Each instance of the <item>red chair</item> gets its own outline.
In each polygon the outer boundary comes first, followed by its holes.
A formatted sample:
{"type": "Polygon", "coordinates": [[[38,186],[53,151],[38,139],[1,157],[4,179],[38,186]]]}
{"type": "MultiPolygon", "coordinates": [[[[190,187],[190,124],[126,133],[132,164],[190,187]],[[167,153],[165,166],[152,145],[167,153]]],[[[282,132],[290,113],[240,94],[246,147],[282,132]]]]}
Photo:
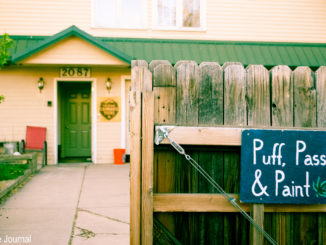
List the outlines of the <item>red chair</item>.
{"type": "Polygon", "coordinates": [[[47,150],[46,133],[46,129],[45,127],[41,127],[27,126],[26,129],[26,137],[25,141],[23,140],[22,139],[22,144],[23,152],[42,152],[42,167],[43,167],[48,164],[47,163],[47,150]]]}

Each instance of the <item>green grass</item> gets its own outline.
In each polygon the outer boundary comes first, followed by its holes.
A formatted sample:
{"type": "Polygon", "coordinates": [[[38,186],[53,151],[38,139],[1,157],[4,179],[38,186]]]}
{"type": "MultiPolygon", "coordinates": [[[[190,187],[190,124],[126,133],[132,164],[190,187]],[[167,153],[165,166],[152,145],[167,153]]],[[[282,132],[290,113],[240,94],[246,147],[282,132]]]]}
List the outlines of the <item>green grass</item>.
{"type": "Polygon", "coordinates": [[[0,164],[0,181],[4,180],[8,180],[15,179],[20,176],[23,175],[24,175],[25,170],[28,168],[28,164],[0,164]]]}

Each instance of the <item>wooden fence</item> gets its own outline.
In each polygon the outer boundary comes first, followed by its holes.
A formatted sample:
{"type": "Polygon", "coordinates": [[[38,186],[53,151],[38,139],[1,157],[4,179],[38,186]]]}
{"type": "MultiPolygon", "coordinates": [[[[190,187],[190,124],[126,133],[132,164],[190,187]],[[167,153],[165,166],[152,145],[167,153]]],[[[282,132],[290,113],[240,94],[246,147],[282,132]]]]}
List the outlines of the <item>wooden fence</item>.
{"type": "MultiPolygon", "coordinates": [[[[251,228],[249,224],[237,210],[212,188],[210,184],[179,154],[164,140],[161,145],[154,147],[154,133],[156,125],[173,125],[172,137],[184,146],[187,152],[229,193],[238,198],[240,187],[240,166],[241,132],[243,128],[326,128],[326,67],[320,67],[315,73],[308,67],[298,67],[293,71],[287,66],[278,66],[268,71],[263,65],[251,65],[245,68],[239,63],[227,63],[222,66],[212,62],[205,62],[198,65],[192,61],[180,61],[173,67],[168,61],[152,61],[149,65],[144,61],[133,61],[132,66],[132,90],[130,94],[131,142],[131,244],[166,244],[155,227],[157,221],[164,226],[163,229],[175,243],[188,244],[268,244],[256,230],[251,228]]],[[[280,244],[323,244],[326,240],[326,205],[271,205],[254,204],[242,206],[280,244]]]]}

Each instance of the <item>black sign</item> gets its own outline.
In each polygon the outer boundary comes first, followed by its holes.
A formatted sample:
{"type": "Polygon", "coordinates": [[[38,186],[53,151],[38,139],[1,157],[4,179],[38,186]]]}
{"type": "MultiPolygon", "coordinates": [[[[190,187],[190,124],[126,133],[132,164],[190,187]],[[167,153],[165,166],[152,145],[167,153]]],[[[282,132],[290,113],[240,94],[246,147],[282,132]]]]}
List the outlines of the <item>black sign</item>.
{"type": "Polygon", "coordinates": [[[287,130],[245,130],[242,133],[241,164],[240,201],[251,203],[278,203],[313,204],[321,203],[326,204],[326,131],[309,131],[287,130]]]}

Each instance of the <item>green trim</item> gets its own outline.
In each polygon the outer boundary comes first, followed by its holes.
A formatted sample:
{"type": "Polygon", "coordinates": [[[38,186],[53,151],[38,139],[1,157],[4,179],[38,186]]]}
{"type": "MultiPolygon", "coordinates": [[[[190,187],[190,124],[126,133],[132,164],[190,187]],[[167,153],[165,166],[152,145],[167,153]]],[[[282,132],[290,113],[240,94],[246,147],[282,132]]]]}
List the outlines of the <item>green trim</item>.
{"type": "Polygon", "coordinates": [[[49,37],[50,36],[35,36],[19,35],[10,35],[10,39],[11,38],[15,40],[29,40],[27,39],[34,40],[43,40],[49,37]]]}
{"type": "Polygon", "coordinates": [[[118,38],[102,37],[98,37],[96,38],[102,40],[100,41],[111,42],[128,42],[135,43],[133,42],[152,43],[157,43],[186,44],[205,44],[228,45],[238,45],[261,46],[283,46],[314,47],[326,47],[326,43],[303,43],[297,42],[293,43],[289,42],[266,42],[260,41],[262,42],[256,41],[230,41],[208,40],[200,40],[178,39],[159,39],[137,38],[124,38],[116,37],[118,38]]]}
{"type": "Polygon", "coordinates": [[[132,59],[145,60],[149,63],[153,60],[168,60],[171,64],[175,64],[178,60],[195,60],[198,64],[204,61],[213,61],[222,64],[229,61],[234,62],[240,62],[245,66],[252,64],[262,64],[268,67],[272,67],[278,65],[287,65],[292,68],[299,66],[308,66],[316,68],[320,66],[326,65],[326,43],[300,43],[278,42],[261,42],[239,41],[197,40],[173,39],[130,38],[113,37],[94,37],[81,30],[75,26],[72,26],[67,29],[53,36],[9,36],[18,43],[15,48],[10,51],[13,56],[11,61],[15,63],[20,61],[41,50],[63,39],[73,35],[77,36],[85,40],[124,61],[130,65],[132,59]]]}
{"type": "MultiPolygon", "coordinates": [[[[28,49],[21,53],[13,56],[11,60],[14,64],[42,50],[68,37],[72,36],[76,36],[87,41],[92,44],[113,55],[126,63],[131,64],[132,58],[119,51],[119,50],[109,45],[104,43],[98,39],[81,30],[75,26],[72,26],[52,36],[45,38],[44,41],[37,45],[28,49]]],[[[43,39],[39,36],[34,39],[43,39]]],[[[16,39],[15,36],[10,36],[14,39],[16,39]]]]}
{"type": "MultiPolygon", "coordinates": [[[[239,45],[262,46],[292,46],[297,47],[295,46],[302,47],[326,47],[326,43],[322,43],[288,42],[275,42],[253,41],[236,41],[228,40],[224,41],[214,40],[206,40],[172,39],[166,39],[144,38],[132,38],[110,37],[95,37],[81,30],[77,26],[72,26],[65,30],[73,27],[94,39],[106,42],[125,42],[136,43],[140,42],[145,43],[169,43],[174,44],[178,43],[187,44],[206,44],[229,45],[239,45]]],[[[40,36],[18,35],[9,35],[14,40],[44,40],[50,37],[48,36],[40,36]]],[[[56,34],[57,35],[60,33],[56,34]]]]}

